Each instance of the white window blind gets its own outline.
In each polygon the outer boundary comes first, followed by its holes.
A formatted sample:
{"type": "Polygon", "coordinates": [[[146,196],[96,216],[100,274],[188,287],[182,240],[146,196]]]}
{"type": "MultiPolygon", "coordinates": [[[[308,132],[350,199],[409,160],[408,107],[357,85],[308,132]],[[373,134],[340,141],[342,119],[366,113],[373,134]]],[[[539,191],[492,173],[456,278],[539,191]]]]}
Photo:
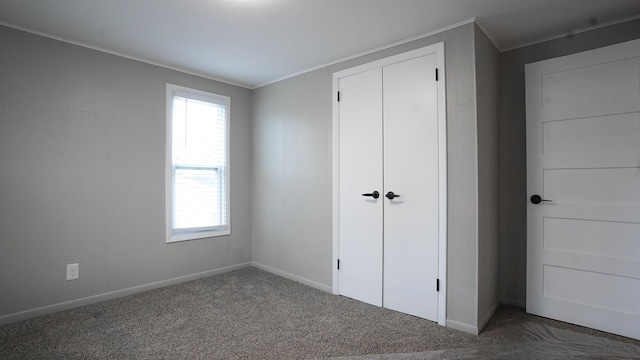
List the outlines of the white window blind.
{"type": "Polygon", "coordinates": [[[229,234],[228,161],[228,148],[229,98],[184,88],[168,85],[168,102],[170,102],[170,118],[168,122],[170,157],[168,153],[170,168],[170,188],[167,195],[172,200],[166,202],[171,211],[170,217],[171,230],[168,234],[168,241],[175,241],[229,234]]]}

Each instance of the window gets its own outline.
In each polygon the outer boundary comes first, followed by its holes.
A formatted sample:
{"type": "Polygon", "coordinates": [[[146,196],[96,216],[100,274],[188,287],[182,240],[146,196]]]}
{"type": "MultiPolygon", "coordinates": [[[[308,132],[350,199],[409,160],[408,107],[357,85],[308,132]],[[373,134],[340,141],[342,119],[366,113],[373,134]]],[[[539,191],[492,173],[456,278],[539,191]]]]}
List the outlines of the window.
{"type": "Polygon", "coordinates": [[[229,118],[230,98],[174,85],[167,83],[167,141],[166,168],[166,204],[167,242],[172,242],[217,236],[230,234],[229,177],[229,118]]]}

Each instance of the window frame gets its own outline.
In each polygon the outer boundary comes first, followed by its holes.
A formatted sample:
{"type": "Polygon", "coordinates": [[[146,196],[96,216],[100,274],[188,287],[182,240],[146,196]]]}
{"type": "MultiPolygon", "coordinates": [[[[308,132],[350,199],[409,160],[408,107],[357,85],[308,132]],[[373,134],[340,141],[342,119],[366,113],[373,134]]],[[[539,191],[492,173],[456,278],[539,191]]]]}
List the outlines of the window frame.
{"type": "MultiPolygon", "coordinates": [[[[217,237],[231,234],[231,223],[230,162],[230,117],[231,101],[230,97],[168,83],[166,83],[166,122],[165,127],[166,131],[165,148],[165,209],[166,243],[217,237]],[[173,189],[174,185],[174,168],[172,152],[173,144],[173,100],[175,96],[222,105],[226,107],[225,112],[225,161],[223,172],[224,180],[225,204],[222,210],[226,212],[226,225],[209,228],[192,228],[175,231],[173,227],[174,205],[173,189]]],[[[218,169],[221,167],[213,167],[218,169]]]]}

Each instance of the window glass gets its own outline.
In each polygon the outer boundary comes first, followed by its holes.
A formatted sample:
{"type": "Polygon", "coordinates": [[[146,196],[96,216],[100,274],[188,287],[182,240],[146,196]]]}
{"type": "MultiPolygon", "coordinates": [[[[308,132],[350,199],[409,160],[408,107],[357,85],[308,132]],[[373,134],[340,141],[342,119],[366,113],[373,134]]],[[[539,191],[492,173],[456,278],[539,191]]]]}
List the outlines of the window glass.
{"type": "Polygon", "coordinates": [[[228,152],[229,98],[168,84],[167,88],[168,116],[167,125],[168,137],[167,171],[168,177],[167,198],[167,221],[169,225],[167,231],[167,242],[229,234],[228,179],[228,152]]]}

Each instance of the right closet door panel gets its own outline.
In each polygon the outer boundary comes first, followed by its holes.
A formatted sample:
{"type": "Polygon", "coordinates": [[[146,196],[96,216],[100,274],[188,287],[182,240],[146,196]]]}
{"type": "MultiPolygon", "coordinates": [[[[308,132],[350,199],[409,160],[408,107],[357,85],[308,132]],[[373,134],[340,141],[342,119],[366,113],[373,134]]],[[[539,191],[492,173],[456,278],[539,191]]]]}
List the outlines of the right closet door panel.
{"type": "Polygon", "coordinates": [[[432,54],[383,67],[383,93],[384,195],[393,192],[397,197],[392,199],[384,198],[384,230],[383,299],[384,307],[433,320],[437,320],[438,298],[435,282],[438,276],[438,131],[437,84],[434,74],[437,62],[436,54],[432,54]]]}

